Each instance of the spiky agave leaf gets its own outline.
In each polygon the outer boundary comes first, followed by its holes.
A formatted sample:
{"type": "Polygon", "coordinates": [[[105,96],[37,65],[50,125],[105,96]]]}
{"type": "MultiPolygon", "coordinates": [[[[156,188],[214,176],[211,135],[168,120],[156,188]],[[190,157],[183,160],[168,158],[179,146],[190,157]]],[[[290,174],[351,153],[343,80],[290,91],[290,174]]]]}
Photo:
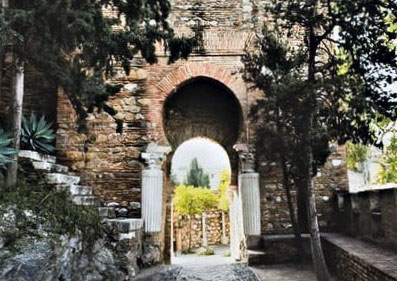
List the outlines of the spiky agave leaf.
{"type": "Polygon", "coordinates": [[[13,149],[9,147],[12,141],[12,137],[4,131],[5,130],[0,129],[0,170],[1,170],[5,169],[7,164],[13,162],[13,158],[11,156],[17,152],[13,149]]]}
{"type": "Polygon", "coordinates": [[[27,120],[24,116],[22,122],[21,141],[23,148],[45,153],[50,153],[54,152],[55,148],[52,144],[55,138],[54,131],[51,129],[52,123],[47,123],[43,115],[39,120],[33,112],[27,120]]]}

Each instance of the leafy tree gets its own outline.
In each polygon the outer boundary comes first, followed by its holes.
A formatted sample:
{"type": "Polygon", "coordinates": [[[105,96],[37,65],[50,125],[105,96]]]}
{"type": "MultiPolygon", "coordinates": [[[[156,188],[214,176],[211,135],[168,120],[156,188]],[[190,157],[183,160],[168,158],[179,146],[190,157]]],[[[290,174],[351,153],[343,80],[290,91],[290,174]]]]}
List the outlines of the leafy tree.
{"type": "Polygon", "coordinates": [[[395,52],[388,44],[396,38],[396,33],[390,31],[390,27],[396,23],[396,19],[390,16],[397,14],[397,2],[390,0],[383,1],[300,0],[274,1],[268,6],[269,18],[273,19],[272,30],[266,30],[259,42],[259,52],[245,56],[246,78],[265,93],[262,103],[262,111],[273,109],[263,114],[271,120],[269,126],[279,133],[287,133],[287,144],[295,144],[289,163],[294,166],[298,180],[298,193],[304,194],[310,233],[314,268],[319,281],[331,280],[322,251],[312,179],[320,163],[315,159],[315,155],[328,155],[322,144],[316,154],[316,146],[325,142],[316,140],[337,140],[342,143],[348,140],[366,143],[375,141],[375,134],[370,130],[371,120],[379,113],[386,117],[395,118],[397,94],[386,90],[384,85],[393,81],[397,64],[395,52]],[[294,42],[293,46],[282,38],[289,38],[289,42],[294,42]]]}
{"type": "Polygon", "coordinates": [[[199,166],[197,158],[194,158],[191,162],[189,171],[188,172],[186,185],[191,185],[195,187],[209,187],[209,177],[208,175],[204,173],[203,169],[199,166]]]}
{"type": "Polygon", "coordinates": [[[386,148],[386,154],[380,161],[381,166],[381,170],[379,174],[379,181],[381,184],[392,183],[397,183],[397,138],[395,135],[391,140],[391,141],[390,145],[386,148]]]}
{"type": "MultiPolygon", "coordinates": [[[[3,1],[0,24],[0,66],[4,66],[4,57],[12,56],[15,81],[12,95],[14,102],[11,129],[14,135],[14,148],[19,150],[19,138],[21,127],[24,67],[29,65],[41,73],[48,79],[64,89],[80,119],[83,128],[85,117],[96,108],[103,110],[114,116],[117,112],[106,103],[109,96],[117,93],[122,88],[118,85],[105,84],[105,79],[111,78],[120,67],[128,74],[130,70],[130,61],[139,54],[149,63],[157,62],[155,44],[163,42],[169,52],[169,61],[173,62],[180,58],[187,58],[195,44],[195,39],[175,38],[174,33],[167,20],[170,10],[170,3],[166,0],[101,0],[97,1],[87,0],[16,0],[11,2],[3,1]],[[111,16],[104,16],[103,9],[109,9],[113,12],[111,16]]],[[[10,170],[10,184],[16,183],[16,163],[10,170]]],[[[0,81],[2,80],[4,67],[1,67],[0,81]]],[[[120,125],[123,120],[115,120],[120,125]]]]}
{"type": "Polygon", "coordinates": [[[192,216],[197,214],[201,214],[207,210],[212,208],[216,205],[217,201],[217,197],[210,189],[206,188],[199,187],[199,188],[192,186],[180,185],[175,188],[174,193],[174,209],[177,214],[186,215],[189,217],[189,244],[188,248],[191,249],[192,220],[192,216]]]}
{"type": "Polygon", "coordinates": [[[228,212],[229,210],[229,201],[228,201],[226,192],[230,184],[230,180],[231,176],[229,171],[228,170],[224,170],[221,174],[220,178],[220,182],[218,188],[218,196],[219,196],[217,208],[220,210],[224,212],[228,212]]]}

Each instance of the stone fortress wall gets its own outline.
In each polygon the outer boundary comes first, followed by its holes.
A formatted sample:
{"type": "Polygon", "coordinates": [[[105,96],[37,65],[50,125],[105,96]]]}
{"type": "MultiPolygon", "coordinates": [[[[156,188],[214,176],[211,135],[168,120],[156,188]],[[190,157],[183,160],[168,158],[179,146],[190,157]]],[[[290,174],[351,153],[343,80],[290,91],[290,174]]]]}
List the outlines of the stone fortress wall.
{"type": "MultiPolygon", "coordinates": [[[[117,117],[124,120],[122,128],[118,128],[113,118],[105,112],[90,114],[87,123],[87,131],[78,132],[75,113],[64,93],[52,91],[52,95],[42,113],[47,113],[57,124],[57,156],[60,162],[68,166],[82,177],[83,183],[93,187],[94,194],[105,202],[116,202],[128,209],[128,217],[141,218],[141,185],[142,171],[145,167],[141,157],[149,143],[156,143],[160,145],[171,145],[174,152],[177,145],[201,131],[194,129],[194,124],[190,124],[193,129],[180,128],[174,133],[182,137],[171,143],[168,138],[170,131],[166,132],[164,106],[165,102],[179,87],[192,79],[209,79],[221,85],[232,93],[241,107],[240,126],[235,143],[230,143],[225,148],[229,155],[232,163],[232,182],[236,185],[238,170],[238,154],[232,147],[236,143],[253,142],[255,125],[250,123],[247,117],[251,106],[260,95],[249,88],[242,78],[241,70],[242,66],[241,58],[246,46],[251,46],[256,32],[260,28],[265,17],[263,7],[266,1],[238,0],[172,0],[173,10],[170,21],[177,34],[193,35],[192,29],[199,21],[203,27],[203,44],[205,52],[196,52],[186,61],[182,60],[169,65],[163,52],[159,51],[159,62],[150,66],[138,58],[133,61],[131,73],[127,76],[121,70],[110,82],[124,86],[119,93],[111,97],[108,103],[118,111],[117,117]],[[56,101],[56,118],[53,112],[56,101]]],[[[258,163],[257,170],[260,174],[261,212],[261,234],[284,233],[292,231],[284,192],[277,174],[271,163],[258,163]]],[[[344,150],[340,147],[329,160],[316,181],[316,189],[321,226],[329,230],[335,226],[334,215],[335,198],[334,191],[346,189],[346,171],[344,150]]],[[[163,198],[163,215],[162,232],[155,237],[155,242],[163,248],[168,248],[170,228],[170,199],[171,190],[169,180],[171,153],[163,164],[165,179],[163,198]]],[[[43,100],[41,93],[37,93],[32,86],[26,97],[26,108],[35,110],[35,105],[43,100]]],[[[212,136],[214,129],[210,130],[211,120],[193,119],[199,127],[204,124],[208,125],[207,134],[212,136]]],[[[233,129],[236,124],[227,124],[233,129]]]]}

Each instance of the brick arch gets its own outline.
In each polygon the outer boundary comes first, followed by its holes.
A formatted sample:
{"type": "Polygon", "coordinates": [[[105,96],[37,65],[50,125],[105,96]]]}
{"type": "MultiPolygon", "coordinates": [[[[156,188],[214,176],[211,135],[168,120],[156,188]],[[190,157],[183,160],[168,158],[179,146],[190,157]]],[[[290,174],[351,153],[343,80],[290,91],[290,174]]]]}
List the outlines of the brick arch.
{"type": "Polygon", "coordinates": [[[246,90],[245,84],[242,78],[236,75],[232,75],[229,70],[223,67],[217,66],[212,64],[204,63],[188,63],[172,71],[167,75],[155,86],[158,90],[160,95],[166,97],[176,89],[184,82],[196,77],[205,77],[213,79],[218,81],[223,84],[227,87],[234,93],[238,96],[244,94],[246,90]]]}
{"type": "Polygon", "coordinates": [[[149,85],[148,88],[151,94],[151,97],[154,103],[151,110],[150,110],[148,118],[152,125],[151,140],[162,144],[169,145],[164,129],[163,122],[163,109],[166,99],[188,81],[199,77],[212,79],[223,85],[232,92],[240,104],[242,112],[242,130],[244,130],[244,120],[248,114],[245,109],[247,89],[244,81],[240,75],[232,74],[230,69],[212,64],[204,63],[190,62],[182,65],[168,72],[159,82],[149,85]]]}

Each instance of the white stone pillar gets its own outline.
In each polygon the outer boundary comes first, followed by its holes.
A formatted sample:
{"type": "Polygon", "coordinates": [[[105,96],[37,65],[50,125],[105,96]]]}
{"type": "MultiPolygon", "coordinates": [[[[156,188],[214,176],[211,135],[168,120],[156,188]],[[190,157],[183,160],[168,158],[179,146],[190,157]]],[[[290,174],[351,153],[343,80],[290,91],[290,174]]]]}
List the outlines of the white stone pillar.
{"type": "Polygon", "coordinates": [[[236,145],[236,150],[238,151],[240,160],[239,165],[238,191],[241,202],[241,206],[243,219],[244,231],[245,236],[252,235],[261,235],[261,225],[260,202],[259,174],[254,171],[255,163],[254,155],[246,145],[236,145]]]}
{"type": "Polygon", "coordinates": [[[158,146],[152,142],[147,148],[145,153],[142,153],[142,157],[145,161],[148,167],[142,171],[142,184],[141,188],[142,196],[142,217],[144,221],[144,226],[145,232],[150,233],[161,232],[162,216],[163,192],[163,177],[162,164],[165,159],[167,154],[171,151],[170,147],[158,146]]]}
{"type": "Polygon", "coordinates": [[[261,227],[260,204],[259,179],[259,173],[244,173],[239,175],[239,194],[241,198],[243,219],[244,231],[245,235],[261,235],[261,227]]]}

